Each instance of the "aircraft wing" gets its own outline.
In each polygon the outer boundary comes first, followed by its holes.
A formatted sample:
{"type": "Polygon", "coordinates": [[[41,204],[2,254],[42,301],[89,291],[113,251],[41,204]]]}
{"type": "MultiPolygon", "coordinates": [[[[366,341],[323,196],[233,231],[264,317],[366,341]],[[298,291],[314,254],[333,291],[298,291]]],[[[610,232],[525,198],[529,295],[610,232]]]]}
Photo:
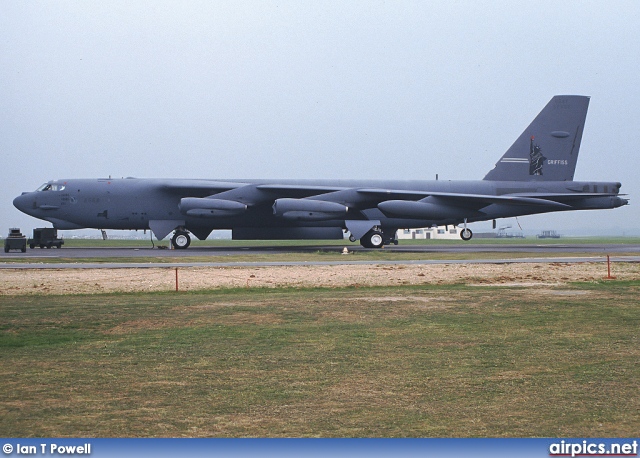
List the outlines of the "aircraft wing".
{"type": "Polygon", "coordinates": [[[329,193],[334,193],[340,191],[344,191],[350,189],[345,187],[329,186],[301,185],[266,184],[265,184],[255,186],[258,190],[265,191],[271,194],[277,195],[278,197],[295,198],[303,198],[307,197],[318,196],[329,193]]]}
{"type": "Polygon", "coordinates": [[[420,200],[429,197],[434,197],[441,201],[445,201],[454,206],[477,210],[491,204],[550,206],[558,209],[565,208],[569,208],[569,206],[546,198],[549,196],[536,194],[526,195],[503,195],[499,196],[479,194],[472,194],[440,192],[395,190],[373,189],[360,189],[358,192],[375,196],[382,202],[390,200],[420,200]]]}
{"type": "Polygon", "coordinates": [[[602,197],[624,195],[611,192],[603,193],[588,193],[580,192],[578,193],[538,193],[518,194],[519,197],[528,198],[533,197],[550,201],[563,202],[569,202],[591,197],[602,197]]]}
{"type": "Polygon", "coordinates": [[[232,182],[208,180],[178,179],[161,183],[160,188],[172,193],[187,196],[234,200],[241,194],[245,196],[242,200],[250,205],[271,202],[279,198],[305,198],[322,201],[346,203],[353,207],[366,208],[388,200],[396,200],[417,201],[431,196],[448,201],[451,205],[476,209],[495,203],[519,205],[547,205],[565,207],[562,203],[583,198],[604,195],[600,193],[584,193],[568,194],[564,193],[550,194],[533,193],[496,196],[492,195],[388,189],[378,188],[352,188],[336,186],[290,184],[253,184],[241,181],[232,182]]]}
{"type": "Polygon", "coordinates": [[[205,196],[235,189],[242,187],[247,186],[247,183],[241,182],[229,182],[209,180],[175,179],[170,180],[164,180],[159,183],[158,187],[167,192],[184,196],[205,196]]]}
{"type": "Polygon", "coordinates": [[[330,186],[298,185],[278,184],[254,184],[250,182],[240,181],[234,181],[228,182],[224,181],[180,179],[164,181],[159,184],[159,188],[171,193],[188,197],[203,197],[220,198],[232,200],[236,200],[238,194],[251,195],[256,198],[259,194],[262,197],[254,203],[264,200],[264,196],[268,195],[274,198],[282,197],[295,198],[302,198],[346,189],[342,187],[330,186]]]}
{"type": "MultiPolygon", "coordinates": [[[[494,195],[373,188],[359,188],[336,186],[297,184],[225,182],[201,180],[178,180],[161,184],[163,189],[184,196],[179,203],[183,214],[200,217],[233,216],[243,214],[251,207],[272,206],[275,215],[291,219],[318,220],[343,218],[354,210],[364,210],[377,207],[386,214],[398,217],[414,218],[424,214],[455,215],[464,213],[470,215],[475,214],[491,204],[546,207],[556,210],[570,209],[570,204],[558,201],[567,196],[563,194],[494,195]]],[[[585,193],[579,193],[574,199],[585,197],[585,193]]]]}

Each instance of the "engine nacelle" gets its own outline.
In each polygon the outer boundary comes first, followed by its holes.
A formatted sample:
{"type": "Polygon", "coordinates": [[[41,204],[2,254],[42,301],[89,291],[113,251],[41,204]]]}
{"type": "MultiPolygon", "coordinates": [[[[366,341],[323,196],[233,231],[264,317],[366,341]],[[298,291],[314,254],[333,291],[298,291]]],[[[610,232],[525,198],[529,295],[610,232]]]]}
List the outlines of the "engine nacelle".
{"type": "Polygon", "coordinates": [[[388,217],[393,217],[414,219],[437,220],[461,218],[470,217],[477,212],[441,204],[413,201],[389,200],[378,204],[378,208],[388,217]]]}
{"type": "Polygon", "coordinates": [[[572,207],[578,209],[608,209],[617,208],[628,204],[628,200],[621,198],[617,196],[603,196],[601,197],[588,197],[571,203],[572,207]]]}
{"type": "Polygon", "coordinates": [[[306,221],[317,221],[344,218],[348,211],[348,207],[338,203],[334,202],[304,199],[282,198],[275,201],[273,207],[273,214],[284,219],[306,221]]]}
{"type": "Polygon", "coordinates": [[[193,217],[220,217],[235,216],[244,213],[248,206],[242,203],[230,200],[206,198],[182,198],[179,205],[181,213],[193,217]]]}

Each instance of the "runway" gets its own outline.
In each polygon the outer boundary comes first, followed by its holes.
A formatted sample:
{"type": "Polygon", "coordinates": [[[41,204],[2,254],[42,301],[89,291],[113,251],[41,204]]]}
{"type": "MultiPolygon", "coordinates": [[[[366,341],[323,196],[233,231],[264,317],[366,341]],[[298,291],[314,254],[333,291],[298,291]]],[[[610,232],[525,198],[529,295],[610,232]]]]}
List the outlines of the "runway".
{"type": "Polygon", "coordinates": [[[336,245],[298,245],[198,247],[194,246],[186,250],[172,250],[147,247],[132,248],[99,247],[93,248],[31,249],[25,253],[17,252],[3,253],[0,257],[0,269],[134,268],[157,267],[221,267],[329,265],[469,264],[539,263],[555,263],[606,262],[607,256],[614,262],[640,262],[640,244],[569,244],[565,243],[549,244],[497,244],[411,245],[386,246],[383,251],[366,249],[356,245],[345,245],[351,253],[380,252],[393,257],[393,253],[414,254],[415,259],[405,260],[392,259],[358,260],[348,256],[339,259],[287,261],[278,260],[244,261],[238,262],[227,258],[239,256],[318,253],[331,255],[342,253],[343,246],[336,245]],[[472,259],[459,259],[465,254],[473,255],[472,259]],[[492,257],[482,258],[482,253],[493,253],[492,257]],[[496,258],[495,253],[504,253],[504,257],[496,258]],[[510,257],[509,253],[517,253],[519,257],[510,257]],[[448,252],[453,258],[446,259],[448,252]],[[434,260],[430,255],[438,255],[434,260]],[[98,262],[94,259],[105,259],[98,262]],[[88,259],[92,262],[82,262],[88,259]]]}

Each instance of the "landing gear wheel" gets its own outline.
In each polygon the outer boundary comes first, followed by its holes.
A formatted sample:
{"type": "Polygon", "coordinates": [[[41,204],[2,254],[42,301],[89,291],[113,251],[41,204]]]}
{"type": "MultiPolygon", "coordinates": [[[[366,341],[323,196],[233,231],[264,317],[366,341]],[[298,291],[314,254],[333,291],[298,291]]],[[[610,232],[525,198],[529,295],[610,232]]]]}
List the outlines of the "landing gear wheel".
{"type": "Polygon", "coordinates": [[[183,231],[176,231],[171,241],[172,244],[175,249],[185,249],[189,247],[191,242],[191,239],[188,233],[183,231]]]}
{"type": "Polygon", "coordinates": [[[351,236],[350,234],[349,239],[351,242],[355,242],[357,240],[352,234],[351,236]]]}
{"type": "Polygon", "coordinates": [[[472,238],[473,234],[470,228],[464,228],[460,233],[461,240],[468,241],[472,238]]]}
{"type": "Polygon", "coordinates": [[[366,248],[381,248],[384,243],[383,234],[379,231],[371,230],[360,239],[361,245],[366,248]]]}

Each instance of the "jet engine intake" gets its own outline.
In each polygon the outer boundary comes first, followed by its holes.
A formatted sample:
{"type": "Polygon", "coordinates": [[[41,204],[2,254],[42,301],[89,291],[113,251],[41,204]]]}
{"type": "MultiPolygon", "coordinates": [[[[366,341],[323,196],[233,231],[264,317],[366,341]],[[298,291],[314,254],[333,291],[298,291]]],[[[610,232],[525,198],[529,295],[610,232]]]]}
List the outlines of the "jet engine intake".
{"type": "Polygon", "coordinates": [[[284,219],[306,221],[318,221],[344,218],[348,211],[348,207],[339,203],[334,202],[304,199],[283,198],[275,200],[273,207],[273,214],[284,219]]]}

